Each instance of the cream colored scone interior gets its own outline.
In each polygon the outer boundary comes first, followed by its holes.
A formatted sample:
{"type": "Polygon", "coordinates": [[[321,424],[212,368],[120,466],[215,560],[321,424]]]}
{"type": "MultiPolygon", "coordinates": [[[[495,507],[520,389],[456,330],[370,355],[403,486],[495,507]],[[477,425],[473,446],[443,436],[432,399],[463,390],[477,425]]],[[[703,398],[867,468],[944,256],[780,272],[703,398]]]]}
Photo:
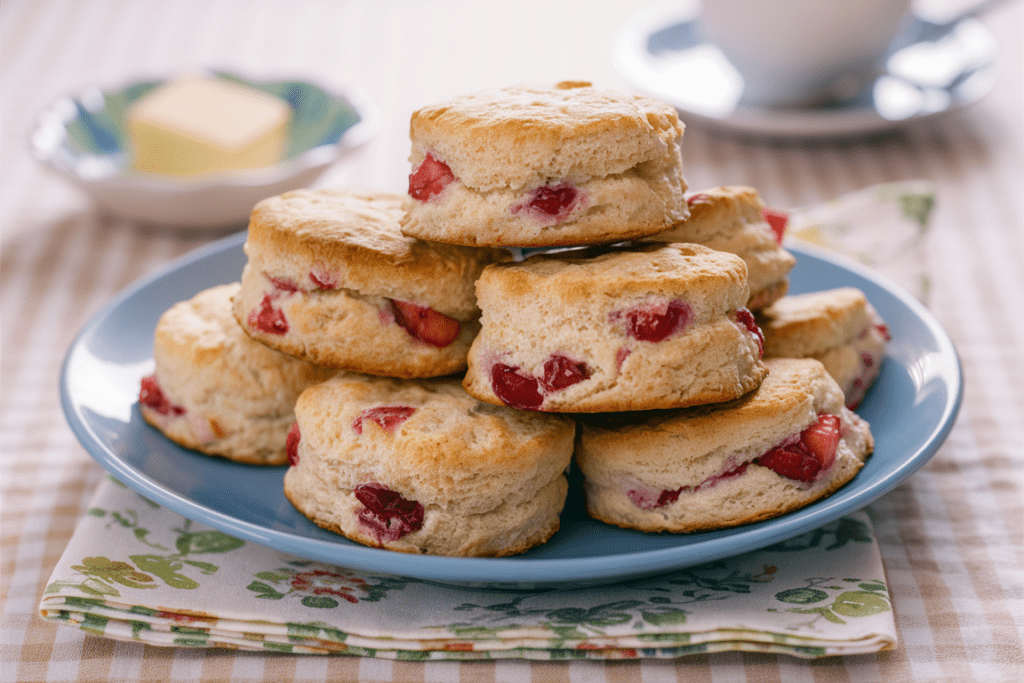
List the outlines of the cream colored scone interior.
{"type": "Polygon", "coordinates": [[[301,394],[296,409],[297,425],[291,448],[293,466],[285,474],[284,490],[291,503],[314,522],[360,543],[405,552],[457,556],[500,556],[519,553],[547,540],[557,530],[568,487],[564,472],[571,460],[576,425],[569,417],[528,413],[481,403],[466,394],[456,379],[400,380],[343,373],[301,394]]]}
{"type": "Polygon", "coordinates": [[[480,246],[549,246],[605,243],[625,240],[661,231],[688,215],[679,141],[684,128],[672,106],[647,98],[597,89],[584,82],[563,82],[551,88],[515,87],[478,92],[415,111],[410,120],[411,172],[404,233],[433,241],[480,246]]]}
{"type": "Polygon", "coordinates": [[[857,408],[880,372],[890,334],[888,327],[860,289],[850,287],[839,288],[784,297],[759,313],[758,321],[765,335],[765,356],[776,358],[814,358],[821,361],[844,392],[847,407],[857,408]]]}
{"type": "Polygon", "coordinates": [[[747,299],[745,265],[739,257],[698,245],[653,244],[634,249],[575,250],[531,257],[520,263],[487,266],[477,284],[483,326],[470,351],[464,385],[469,393],[484,401],[526,409],[559,412],[595,412],[656,409],[731,400],[757,387],[767,371],[761,361],[760,333],[750,312],[742,308],[747,299]]]}
{"type": "Polygon", "coordinates": [[[747,265],[747,277],[750,296],[746,306],[752,310],[762,309],[788,292],[788,276],[796,262],[795,257],[781,246],[781,235],[776,235],[763,214],[764,205],[754,188],[739,186],[722,186],[688,196],[690,216],[667,230],[646,239],[657,241],[698,243],[710,248],[739,255],[747,265]]]}
{"type": "Polygon", "coordinates": [[[769,360],[769,375],[755,392],[727,404],[644,415],[597,416],[581,422],[576,459],[584,477],[588,513],[597,519],[623,527],[649,531],[687,532],[723,528],[768,519],[800,508],[835,491],[857,473],[874,447],[869,425],[843,405],[843,393],[818,361],[811,359],[769,360]]]}
{"type": "Polygon", "coordinates": [[[140,395],[140,406],[143,417],[177,443],[202,452],[252,464],[282,465],[286,462],[285,446],[287,433],[294,420],[294,405],[300,393],[307,387],[330,378],[336,371],[287,356],[253,340],[242,330],[232,314],[231,299],[240,287],[235,283],[211,288],[173,306],[160,317],[155,331],[154,348],[155,373],[143,379],[140,395]]]}
{"type": "Polygon", "coordinates": [[[512,258],[505,249],[477,249],[426,242],[401,234],[402,196],[387,193],[320,189],[289,192],[260,202],[253,210],[244,249],[248,259],[234,306],[235,316],[250,335],[275,349],[312,362],[341,369],[398,377],[423,377],[444,375],[463,370],[469,345],[479,329],[474,283],[484,266],[512,258]]]}

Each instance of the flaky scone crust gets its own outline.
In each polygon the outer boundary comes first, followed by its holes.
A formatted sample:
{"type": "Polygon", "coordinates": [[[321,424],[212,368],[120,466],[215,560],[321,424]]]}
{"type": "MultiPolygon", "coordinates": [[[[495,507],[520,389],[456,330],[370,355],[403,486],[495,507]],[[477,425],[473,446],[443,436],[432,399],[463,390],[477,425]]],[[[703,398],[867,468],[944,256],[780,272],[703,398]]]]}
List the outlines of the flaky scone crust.
{"type": "Polygon", "coordinates": [[[468,392],[481,400],[501,405],[491,386],[491,372],[495,362],[517,367],[536,376],[548,359],[557,354],[584,363],[592,370],[588,378],[547,396],[539,410],[559,412],[592,412],[657,409],[731,400],[755,388],[766,374],[756,342],[730,318],[747,300],[744,263],[739,257],[697,245],[651,244],[639,248],[573,251],[534,256],[523,262],[487,267],[478,282],[478,295],[482,308],[481,331],[471,347],[464,384],[468,392]],[[683,300],[692,312],[692,321],[685,331],[656,343],[634,340],[612,322],[616,312],[652,301],[683,300]]]}
{"type": "Polygon", "coordinates": [[[560,178],[582,181],[619,174],[646,162],[663,160],[677,155],[676,141],[685,129],[673,107],[654,99],[595,88],[584,82],[562,82],[551,88],[519,86],[467,94],[441,104],[424,107],[411,115],[410,137],[414,144],[411,161],[415,167],[428,150],[447,163],[461,181],[480,193],[504,188],[520,190],[560,178]]]}
{"type": "Polygon", "coordinates": [[[295,412],[301,437],[297,449],[298,462],[284,476],[285,493],[295,507],[317,524],[360,543],[404,552],[467,556],[500,556],[518,553],[547,540],[557,530],[568,487],[564,473],[572,457],[575,423],[565,416],[534,414],[480,403],[465,394],[456,378],[404,381],[343,373],[301,396],[295,412]],[[356,486],[370,483],[382,485],[424,506],[423,528],[394,539],[380,539],[358,519],[362,507],[354,493],[356,486]],[[414,412],[392,429],[385,429],[371,419],[358,420],[365,411],[383,406],[411,407],[414,412]]]}
{"type": "Polygon", "coordinates": [[[759,312],[758,321],[765,335],[765,352],[767,356],[796,358],[813,356],[849,343],[873,323],[872,310],[862,290],[850,286],[833,289],[786,296],[759,312]]]}
{"type": "Polygon", "coordinates": [[[818,361],[811,359],[768,361],[769,375],[757,390],[740,399],[719,405],[648,414],[597,416],[581,421],[575,460],[585,476],[588,513],[610,524],[648,531],[686,532],[728,527],[771,518],[799,508],[832,493],[855,476],[874,447],[869,425],[844,406],[842,392],[818,361]],[[814,423],[821,412],[839,416],[842,430],[835,463],[820,480],[807,484],[788,479],[751,461],[814,423]],[[683,493],[674,503],[649,510],[641,509],[626,494],[626,481],[639,483],[655,491],[692,487],[745,463],[750,463],[744,473],[701,490],[683,493]]]}
{"type": "Polygon", "coordinates": [[[764,205],[755,189],[744,186],[721,186],[691,195],[689,199],[690,215],[667,230],[645,239],[651,241],[698,243],[713,249],[732,253],[742,257],[747,266],[750,295],[747,308],[761,309],[786,294],[788,287],[788,276],[796,262],[795,257],[781,246],[762,214],[764,205]]]}
{"type": "Polygon", "coordinates": [[[174,305],[159,318],[154,337],[155,374],[161,390],[170,402],[186,409],[185,414],[177,417],[160,414],[145,405],[141,406],[143,417],[180,445],[209,454],[251,464],[281,465],[285,463],[285,438],[294,418],[294,405],[300,393],[307,387],[330,378],[336,371],[308,363],[278,352],[253,340],[241,329],[231,312],[231,299],[239,289],[238,282],[204,290],[192,298],[174,305]]]}

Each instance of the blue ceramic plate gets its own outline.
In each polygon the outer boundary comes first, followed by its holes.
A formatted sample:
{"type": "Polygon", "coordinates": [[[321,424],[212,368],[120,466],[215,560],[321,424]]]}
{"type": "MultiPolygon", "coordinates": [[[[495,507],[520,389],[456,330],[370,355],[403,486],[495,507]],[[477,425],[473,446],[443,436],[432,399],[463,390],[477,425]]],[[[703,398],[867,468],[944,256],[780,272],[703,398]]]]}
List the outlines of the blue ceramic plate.
{"type": "Polygon", "coordinates": [[[140,378],[152,371],[152,337],[158,318],[167,308],[211,286],[238,280],[245,262],[242,232],[179,259],[118,296],[85,327],[67,354],[61,380],[62,405],[74,433],[94,458],[114,476],[148,498],[187,517],[243,539],[307,558],[344,566],[448,584],[513,588],[598,584],[656,574],[757,549],[811,530],[873,502],[925,464],[948,435],[960,406],[962,383],[960,365],[951,341],[929,312],[910,296],[859,265],[823,252],[792,248],[799,259],[790,279],[793,293],[850,285],[862,289],[890,326],[893,337],[878,380],[862,404],[858,412],[871,423],[876,442],[876,451],[856,478],[832,496],[780,518],[728,530],[680,535],[631,532],[588,519],[578,487],[573,485],[559,532],[545,545],[511,558],[454,558],[404,554],[361,546],[314,525],[292,507],[281,491],[285,467],[260,468],[211,457],[177,446],[142,420],[137,404],[140,378]]]}
{"type": "Polygon", "coordinates": [[[288,132],[288,147],[284,160],[270,167],[185,178],[136,173],[131,169],[128,149],[126,111],[136,101],[168,79],[140,80],[114,90],[89,89],[74,97],[63,97],[40,114],[28,140],[33,156],[115,214],[144,223],[182,228],[243,227],[254,205],[261,199],[309,185],[346,151],[363,143],[380,128],[380,116],[372,103],[359,88],[348,87],[344,94],[331,93],[315,84],[300,80],[252,80],[217,70],[204,75],[254,87],[286,101],[294,111],[288,132]]]}

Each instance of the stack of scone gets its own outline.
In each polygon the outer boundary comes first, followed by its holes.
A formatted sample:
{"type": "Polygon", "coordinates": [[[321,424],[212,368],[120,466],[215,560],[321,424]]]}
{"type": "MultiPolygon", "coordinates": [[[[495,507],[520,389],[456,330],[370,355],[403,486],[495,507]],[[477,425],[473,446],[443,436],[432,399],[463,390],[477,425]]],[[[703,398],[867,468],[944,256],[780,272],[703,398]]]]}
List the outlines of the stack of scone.
{"type": "MultiPolygon", "coordinates": [[[[404,552],[485,556],[514,554],[546,541],[557,531],[567,489],[566,470],[574,454],[584,478],[588,512],[607,523],[648,531],[693,531],[741,524],[785,513],[829,494],[856,474],[873,447],[868,425],[844,406],[844,392],[819,359],[829,354],[815,344],[791,353],[781,341],[787,327],[788,275],[796,260],[781,245],[785,218],[768,210],[751,188],[723,187],[687,196],[679,144],[684,128],[672,106],[568,81],[551,88],[516,87],[477,93],[416,111],[411,118],[412,165],[407,195],[335,190],[298,191],[265,200],[252,211],[242,281],[219,295],[218,335],[241,333],[230,345],[238,350],[210,371],[260,384],[279,401],[273,408],[246,409],[275,430],[247,428],[247,439],[273,455],[238,457],[195,424],[195,415],[214,415],[208,404],[235,406],[249,390],[203,378],[201,393],[176,385],[194,386],[195,349],[170,363],[156,350],[157,374],[145,380],[141,397],[147,419],[184,445],[242,460],[290,464],[282,482],[288,499],[312,521],[360,543],[404,552]],[[767,351],[804,360],[762,360],[767,351]],[[767,342],[758,320],[773,330],[767,342]]],[[[184,347],[181,317],[168,311],[156,335],[184,347]]],[[[882,351],[863,342],[854,348],[880,363],[882,351]]],[[[872,381],[862,371],[848,385],[872,381]]]]}

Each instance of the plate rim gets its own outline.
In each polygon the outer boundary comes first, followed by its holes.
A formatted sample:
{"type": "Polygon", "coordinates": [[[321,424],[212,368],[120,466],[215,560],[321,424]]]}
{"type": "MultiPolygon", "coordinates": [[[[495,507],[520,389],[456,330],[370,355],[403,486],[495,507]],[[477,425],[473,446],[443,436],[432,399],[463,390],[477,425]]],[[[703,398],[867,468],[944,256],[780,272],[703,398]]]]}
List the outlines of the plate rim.
{"type": "Polygon", "coordinates": [[[240,246],[247,235],[244,230],[179,256],[125,288],[90,318],[71,342],[61,368],[59,389],[66,420],[82,447],[111,475],[140,494],[184,516],[234,536],[305,558],[358,569],[464,587],[538,587],[564,585],[570,579],[574,585],[593,585],[655,575],[761,548],[813,529],[865,507],[887,493],[927,463],[943,444],[956,421],[963,399],[963,367],[952,340],[932,313],[921,303],[891,280],[846,256],[807,244],[786,242],[785,247],[799,257],[804,254],[850,271],[884,290],[908,308],[925,324],[943,356],[952,361],[950,381],[942,381],[949,395],[927,439],[888,475],[842,494],[843,489],[804,508],[758,524],[726,529],[726,535],[698,542],[707,552],[698,559],[677,557],[693,554],[693,544],[588,558],[472,558],[406,554],[358,545],[348,546],[276,530],[211,509],[156,482],[107,449],[77,409],[68,388],[68,376],[75,351],[125,302],[151,285],[192,264],[240,246]],[[343,548],[345,557],[337,557],[337,549],[343,548]]]}

